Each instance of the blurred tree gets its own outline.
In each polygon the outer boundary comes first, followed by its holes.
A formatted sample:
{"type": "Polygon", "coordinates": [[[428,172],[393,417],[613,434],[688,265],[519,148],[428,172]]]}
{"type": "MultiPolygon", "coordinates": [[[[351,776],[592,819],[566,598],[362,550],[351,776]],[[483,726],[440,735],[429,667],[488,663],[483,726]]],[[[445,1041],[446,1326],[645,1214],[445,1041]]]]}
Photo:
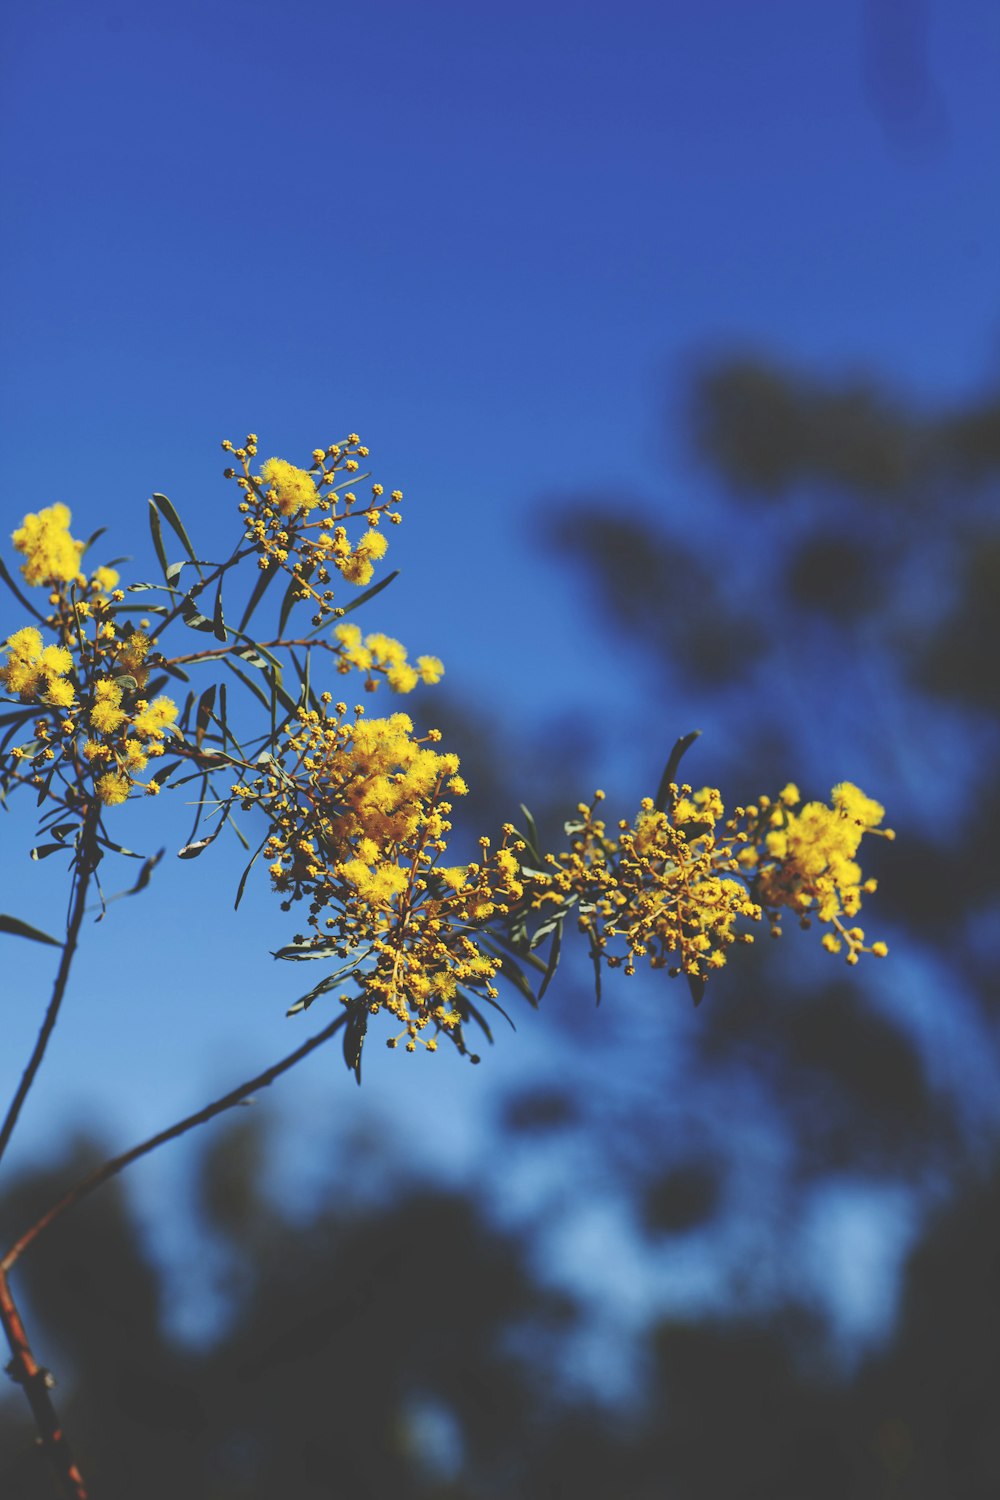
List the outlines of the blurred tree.
{"type": "Polygon", "coordinates": [[[608,1099],[587,1094],[587,1114],[619,1166],[646,1181],[645,1223],[685,1226],[684,1187],[716,1208],[717,1247],[749,1203],[777,1246],[790,1244],[827,1184],[868,1179],[930,1203],[963,1160],[980,1164],[996,1139],[995,1089],[1000,1080],[993,1022],[998,1003],[1000,762],[1000,394],[993,388],[956,409],[921,410],[866,375],[838,381],[786,368],[765,357],[740,354],[694,370],[684,419],[698,465],[679,505],[613,490],[565,496],[550,509],[552,541],[578,571],[588,612],[597,598],[636,674],[631,742],[653,744],[708,717],[735,749],[725,769],[708,738],[687,756],[683,770],[697,784],[717,778],[745,799],[795,765],[818,778],[847,773],[888,806],[899,840],[873,850],[872,870],[883,879],[869,920],[893,928],[890,961],[839,984],[835,969],[776,958],[765,974],[731,962],[691,1032],[677,1041],[685,1062],[659,1090],[637,1049],[622,1072],[613,1130],[607,1130],[608,1099]],[[770,1122],[774,1149],[746,1151],[770,1122]],[[658,1154],[642,1152],[650,1137],[662,1143],[658,1154]]]}
{"type": "MultiPolygon", "coordinates": [[[[119,1186],[57,1228],[24,1273],[43,1323],[59,1330],[69,1389],[61,1394],[103,1500],[190,1495],[193,1500],[270,1500],[275,1494],[343,1500],[495,1500],[515,1494],[530,1500],[658,1500],[659,1496],[784,1500],[986,1500],[1000,1485],[995,1393],[1000,1381],[1000,1161],[939,1213],[909,1263],[898,1329],[886,1350],[852,1373],[828,1358],[815,1311],[790,1299],[763,1317],[650,1318],[638,1334],[649,1348],[639,1397],[619,1405],[587,1396],[572,1379],[572,1350],[583,1310],[539,1284],[529,1242],[496,1233],[480,1201],[430,1189],[362,1207],[350,1180],[330,1180],[308,1220],[294,1219],[259,1192],[259,1175],[247,1168],[262,1139],[255,1123],[226,1131],[201,1157],[197,1190],[217,1248],[238,1273],[227,1326],[196,1350],[176,1348],[163,1331],[164,1290],[119,1186]]],[[[10,1500],[48,1500],[53,1486],[17,1399],[0,1400],[0,1493],[10,1500]]],[[[48,1193],[66,1166],[21,1182],[0,1208],[5,1221],[48,1193]]]]}

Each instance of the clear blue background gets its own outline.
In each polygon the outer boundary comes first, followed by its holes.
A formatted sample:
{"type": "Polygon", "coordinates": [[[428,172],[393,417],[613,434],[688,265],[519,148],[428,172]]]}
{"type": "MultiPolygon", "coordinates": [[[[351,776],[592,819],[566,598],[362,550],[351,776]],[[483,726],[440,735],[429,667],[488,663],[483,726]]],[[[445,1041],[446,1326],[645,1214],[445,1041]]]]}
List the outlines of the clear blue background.
{"type": "MultiPolygon", "coordinates": [[[[631,681],[542,534],[551,496],[608,483],[651,495],[712,549],[712,504],[686,450],[679,406],[690,361],[708,352],[749,346],[833,375],[867,368],[928,407],[960,401],[995,367],[1000,256],[1000,9],[990,0],[678,4],[198,3],[153,7],[39,2],[7,9],[1,36],[4,532],[54,500],[70,505],[77,535],[108,524],[110,553],[135,553],[134,576],[154,576],[144,500],[154,488],[171,496],[209,557],[233,539],[233,512],[218,439],[258,431],[263,451],[295,459],[353,429],[371,446],[376,476],[407,493],[406,518],[388,557],[404,574],[365,619],[446,660],[449,689],[519,727],[571,710],[598,721],[609,746],[629,741],[631,681]],[[678,426],[663,439],[663,398],[678,405],[678,426]]],[[[9,1160],[26,1164],[84,1122],[116,1147],[158,1127],[293,1046],[305,1033],[282,1015],[300,977],[267,958],[289,930],[263,888],[232,914],[233,857],[214,852],[198,863],[161,865],[154,889],[85,934],[74,990],[9,1160]]],[[[337,1057],[317,1055],[282,1090],[286,1145],[275,1171],[307,1198],[311,1173],[359,1118],[435,1168],[467,1171],[488,1131],[493,1088],[561,1066],[551,1035],[531,1016],[474,1071],[451,1060],[373,1053],[359,1106],[337,1057]]],[[[37,1029],[52,970],[44,951],[6,941],[0,1093],[12,1088],[37,1029]]],[[[25,806],[2,822],[1,909],[58,928],[59,872],[26,862],[32,827],[25,806]]],[[[135,1174],[151,1224],[179,1191],[181,1151],[135,1174]]],[[[667,743],[690,725],[683,701],[663,705],[661,743],[608,765],[605,782],[647,760],[652,781],[667,743]]],[[[670,1051],[679,1008],[651,1005],[634,1022],[633,1046],[670,1051]]],[[[119,814],[134,848],[184,842],[143,808],[119,814]]],[[[846,1217],[844,1263],[856,1278],[866,1219],[846,1217]]],[[[878,1253],[860,1303],[879,1296],[878,1253]]],[[[628,1029],[607,1016],[609,1040],[628,1029]]]]}

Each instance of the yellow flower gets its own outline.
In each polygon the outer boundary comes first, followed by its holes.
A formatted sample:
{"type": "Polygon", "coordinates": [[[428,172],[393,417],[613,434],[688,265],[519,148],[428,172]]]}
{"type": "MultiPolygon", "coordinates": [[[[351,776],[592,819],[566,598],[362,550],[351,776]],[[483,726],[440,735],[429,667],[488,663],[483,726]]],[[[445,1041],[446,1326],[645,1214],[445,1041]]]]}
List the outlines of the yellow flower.
{"type": "Polygon", "coordinates": [[[131,787],[131,783],[127,775],[120,772],[110,772],[97,779],[96,788],[99,798],[105,805],[112,806],[121,804],[127,800],[131,787]]]}
{"type": "Polygon", "coordinates": [[[385,554],[389,545],[384,534],[374,529],[370,529],[361,537],[356,550],[364,553],[373,560],[380,560],[385,554]]]}
{"type": "Polygon", "coordinates": [[[178,707],[168,696],[162,694],[137,712],[132,722],[135,732],[142,737],[161,739],[169,726],[173,724],[178,715],[178,707]]]}
{"type": "Polygon", "coordinates": [[[71,513],[65,505],[57,504],[36,513],[27,514],[22,525],[12,535],[14,546],[27,557],[20,568],[28,584],[33,586],[50,585],[71,581],[78,576],[80,557],[86,544],[74,540],[68,530],[71,520],[71,513]]]}
{"type": "Polygon", "coordinates": [[[53,706],[67,707],[76,699],[73,684],[65,679],[73,664],[72,654],[64,647],[54,645],[42,646],[42,638],[37,628],[28,626],[12,634],[7,640],[8,660],[0,670],[0,680],[13,692],[19,693],[23,699],[37,697],[53,706]]]}
{"type": "Polygon", "coordinates": [[[438,683],[444,674],[444,666],[438,657],[423,655],[417,658],[417,667],[421,680],[425,683],[431,685],[438,683]]]}
{"type": "Polygon", "coordinates": [[[114,569],[104,566],[98,566],[91,576],[91,586],[96,592],[109,593],[114,590],[119,581],[120,575],[114,569]]]}
{"type": "Polygon", "coordinates": [[[99,732],[107,734],[115,732],[127,720],[127,715],[121,707],[123,693],[121,687],[114,681],[109,679],[98,681],[95,685],[95,701],[89,716],[91,725],[99,732]]]}
{"type": "Polygon", "coordinates": [[[279,511],[287,517],[299,511],[308,512],[318,504],[321,498],[311,477],[307,472],[280,458],[270,458],[261,466],[261,477],[264,483],[275,492],[279,511]]]}
{"type": "Polygon", "coordinates": [[[406,661],[407,652],[405,647],[397,640],[381,633],[372,633],[365,637],[365,645],[371,654],[374,661],[380,665],[391,666],[403,665],[406,661]]]}
{"type": "Polygon", "coordinates": [[[411,666],[406,664],[390,667],[386,675],[389,683],[394,691],[405,694],[411,692],[420,680],[417,671],[411,666]]]}

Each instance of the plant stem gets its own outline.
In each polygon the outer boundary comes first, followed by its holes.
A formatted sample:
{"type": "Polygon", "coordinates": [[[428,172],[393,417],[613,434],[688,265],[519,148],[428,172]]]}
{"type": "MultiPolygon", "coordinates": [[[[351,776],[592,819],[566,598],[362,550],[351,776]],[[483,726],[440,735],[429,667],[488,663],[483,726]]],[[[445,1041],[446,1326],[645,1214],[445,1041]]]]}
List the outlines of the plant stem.
{"type": "Polygon", "coordinates": [[[25,1391],[42,1444],[68,1500],[87,1500],[87,1489],[63,1434],[49,1394],[51,1377],[35,1360],[8,1284],[8,1273],[35,1239],[69,1208],[133,1162],[246,1099],[252,1093],[267,1086],[332,1037],[347,1022],[346,1012],[281,1060],[208,1105],[97,1168],[68,1191],[22,1235],[0,1263],[0,1320],[13,1356],[6,1371],[25,1391]]]}
{"type": "Polygon", "coordinates": [[[118,1156],[110,1159],[81,1180],[41,1216],[18,1240],[0,1261],[0,1276],[6,1277],[23,1253],[37,1237],[69,1208],[135,1161],[241,1102],[254,1092],[269,1085],[333,1036],[348,1020],[345,1012],[290,1054],[213,1102],[118,1156]]]}
{"type": "Polygon", "coordinates": [[[42,1062],[61,1007],[85,909],[87,889],[95,867],[94,853],[95,849],[94,837],[100,814],[100,803],[95,799],[86,809],[77,856],[74,895],[59,967],[50,1001],[34,1048],[0,1130],[0,1160],[4,1153],[15,1128],[22,1108],[42,1062]]]}
{"type": "Polygon", "coordinates": [[[49,1392],[52,1378],[35,1360],[4,1272],[0,1272],[0,1319],[13,1356],[6,1372],[23,1388],[33,1415],[41,1446],[68,1500],[87,1500],[88,1493],[82,1476],[74,1460],[67,1440],[62,1430],[49,1392]]]}

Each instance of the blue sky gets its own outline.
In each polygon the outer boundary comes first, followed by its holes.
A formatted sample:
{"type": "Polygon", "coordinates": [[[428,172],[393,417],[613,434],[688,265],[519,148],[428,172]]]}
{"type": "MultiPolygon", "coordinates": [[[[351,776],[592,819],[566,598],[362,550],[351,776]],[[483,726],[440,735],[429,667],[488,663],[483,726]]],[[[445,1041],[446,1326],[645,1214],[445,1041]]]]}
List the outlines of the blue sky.
{"type": "MultiPolygon", "coordinates": [[[[71,505],[78,535],[108,523],[110,551],[135,554],[135,577],[153,573],[143,502],[152,489],[169,494],[210,556],[233,535],[219,439],[258,431],[264,451],[295,459],[353,429],[371,446],[376,476],[407,492],[407,519],[389,556],[404,572],[367,620],[446,660],[449,686],[516,724],[561,710],[604,713],[625,695],[614,655],[541,535],[548,496],[613,480],[697,526],[711,523],[711,500],[678,432],[663,447],[662,402],[680,404],[689,362],[713,350],[756,347],[830,375],[865,368],[929,405],[959,400],[996,369],[1000,222],[998,177],[1000,10],[991,0],[720,3],[308,4],[176,0],[167,8],[45,0],[7,10],[0,39],[0,158],[5,208],[0,264],[5,306],[0,406],[6,463],[3,531],[56,499],[71,505]]],[[[235,917],[224,891],[233,864],[161,866],[157,891],[123,906],[84,944],[78,986],[18,1143],[19,1160],[48,1149],[81,1117],[120,1142],[152,1129],[296,1043],[281,1013],[299,975],[261,967],[287,933],[263,890],[235,917]]],[[[552,1063],[529,1023],[476,1070],[382,1055],[365,1084],[373,1111],[420,1111],[447,1158],[450,1119],[474,1121],[488,1068],[499,1080],[552,1063]]],[[[22,860],[32,836],[25,809],[3,825],[2,908],[45,924],[54,873],[22,860]]],[[[50,981],[43,953],[10,953],[16,1012],[5,1024],[0,1086],[17,1076],[50,981]]],[[[354,1110],[338,1061],[312,1059],[294,1098],[354,1110]]],[[[664,710],[663,743],[691,726],[664,710]]]]}

